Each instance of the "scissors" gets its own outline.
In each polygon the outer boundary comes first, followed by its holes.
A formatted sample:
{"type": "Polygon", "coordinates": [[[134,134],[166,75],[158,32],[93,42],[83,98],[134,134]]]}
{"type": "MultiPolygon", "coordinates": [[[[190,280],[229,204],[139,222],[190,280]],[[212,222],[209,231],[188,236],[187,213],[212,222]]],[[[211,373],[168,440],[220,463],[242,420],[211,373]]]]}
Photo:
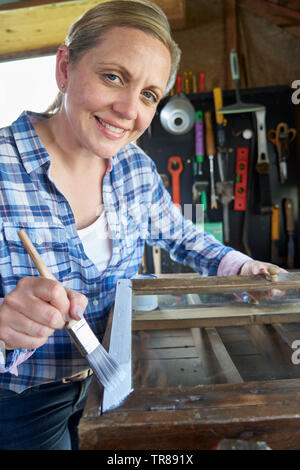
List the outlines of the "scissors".
{"type": "Polygon", "coordinates": [[[296,129],[290,127],[284,122],[280,122],[276,127],[276,129],[270,129],[267,133],[267,137],[269,141],[273,143],[277,151],[278,157],[278,161],[280,178],[280,182],[283,183],[287,178],[287,160],[289,156],[289,145],[295,138],[297,133],[296,129]]]}

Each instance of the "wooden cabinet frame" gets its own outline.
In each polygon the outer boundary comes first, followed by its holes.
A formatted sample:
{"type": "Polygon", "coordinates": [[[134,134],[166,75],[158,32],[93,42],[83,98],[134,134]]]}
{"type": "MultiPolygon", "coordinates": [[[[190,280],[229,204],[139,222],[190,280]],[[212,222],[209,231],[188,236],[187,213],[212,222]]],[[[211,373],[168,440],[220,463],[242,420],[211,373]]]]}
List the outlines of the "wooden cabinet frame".
{"type": "MultiPolygon", "coordinates": [[[[183,293],[190,295],[193,304],[193,295],[212,292],[223,292],[248,293],[248,302],[238,302],[238,308],[233,304],[228,307],[223,305],[199,309],[192,305],[190,309],[180,309],[181,319],[176,310],[145,312],[133,312],[129,319],[132,332],[140,330],[157,330],[186,328],[190,330],[197,352],[203,358],[207,352],[207,344],[213,353],[215,363],[224,373],[224,383],[189,386],[153,388],[135,388],[120,406],[102,414],[99,410],[100,395],[99,388],[92,387],[84,414],[79,427],[81,449],[142,449],[146,450],[163,449],[212,449],[224,438],[264,441],[273,449],[300,449],[300,378],[300,369],[290,375],[292,350],[291,345],[295,339],[300,340],[300,303],[296,295],[290,302],[279,301],[269,304],[252,300],[256,295],[272,288],[285,290],[292,289],[298,290],[300,286],[300,273],[279,274],[277,282],[268,281],[262,276],[212,277],[202,278],[197,275],[163,275],[153,279],[138,279],[119,281],[114,316],[120,308],[123,312],[123,323],[128,301],[121,295],[122,288],[131,289],[134,295],[149,295],[183,293]],[[275,365],[286,374],[283,379],[245,381],[227,349],[219,333],[220,328],[237,325],[246,329],[252,341],[262,352],[264,361],[271,368],[275,365]],[[295,330],[290,330],[287,325],[295,326],[295,330]]],[[[111,330],[111,345],[110,352],[114,355],[114,320],[111,330]]]]}

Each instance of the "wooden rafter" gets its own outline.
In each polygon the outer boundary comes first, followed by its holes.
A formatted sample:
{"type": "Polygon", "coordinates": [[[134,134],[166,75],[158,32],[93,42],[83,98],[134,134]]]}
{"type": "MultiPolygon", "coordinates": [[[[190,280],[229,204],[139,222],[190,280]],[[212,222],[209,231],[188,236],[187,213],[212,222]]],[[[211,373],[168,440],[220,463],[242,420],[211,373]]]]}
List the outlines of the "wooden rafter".
{"type": "Polygon", "coordinates": [[[299,0],[271,0],[272,2],[281,5],[279,6],[290,8],[288,9],[300,11],[300,5],[299,0]]]}
{"type": "MultiPolygon", "coordinates": [[[[24,57],[32,55],[40,55],[51,52],[55,52],[58,45],[65,39],[69,26],[83,13],[97,4],[107,1],[108,0],[75,0],[50,2],[46,0],[39,0],[36,2],[29,0],[28,1],[9,4],[0,7],[0,60],[7,60],[18,57],[24,57]]],[[[186,0],[153,0],[157,5],[161,7],[168,17],[172,29],[179,29],[185,27],[185,4],[186,0]]]]}
{"type": "MultiPolygon", "coordinates": [[[[266,19],[272,23],[284,29],[295,36],[300,38],[300,12],[299,3],[291,2],[292,8],[275,3],[269,0],[238,0],[238,6],[244,8],[253,13],[266,19]],[[298,6],[298,9],[295,8],[298,6]]],[[[290,3],[285,2],[285,5],[290,3]]]]}
{"type": "MultiPolygon", "coordinates": [[[[2,5],[0,5],[0,10],[12,10],[22,8],[32,7],[49,4],[54,3],[53,0],[23,0],[21,1],[17,1],[9,3],[5,3],[2,5]]],[[[67,1],[69,0],[55,0],[55,3],[58,3],[67,1]]]]}
{"type": "Polygon", "coordinates": [[[261,16],[268,17],[278,18],[277,22],[283,21],[287,21],[289,20],[295,23],[300,23],[300,11],[299,11],[276,4],[269,0],[238,0],[239,5],[248,9],[261,16]]]}

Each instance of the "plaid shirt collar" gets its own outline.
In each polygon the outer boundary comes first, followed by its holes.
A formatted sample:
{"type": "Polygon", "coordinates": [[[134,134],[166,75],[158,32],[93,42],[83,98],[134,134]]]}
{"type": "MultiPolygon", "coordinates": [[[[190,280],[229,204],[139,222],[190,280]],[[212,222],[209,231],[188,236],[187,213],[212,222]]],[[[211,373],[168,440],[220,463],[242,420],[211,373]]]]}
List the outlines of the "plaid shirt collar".
{"type": "Polygon", "coordinates": [[[28,174],[38,169],[43,165],[50,164],[50,157],[37,134],[35,129],[33,123],[42,117],[47,118],[48,116],[28,111],[24,111],[12,125],[12,130],[17,148],[22,162],[25,169],[28,174]]]}
{"type": "MultiPolygon", "coordinates": [[[[29,111],[24,111],[12,125],[12,130],[17,148],[22,162],[25,169],[28,174],[38,169],[45,164],[49,166],[51,159],[48,153],[42,143],[34,127],[34,123],[42,119],[48,119],[50,115],[37,113],[29,111]]],[[[110,172],[112,168],[112,161],[114,157],[112,159],[107,161],[107,166],[106,173],[110,172]]]]}

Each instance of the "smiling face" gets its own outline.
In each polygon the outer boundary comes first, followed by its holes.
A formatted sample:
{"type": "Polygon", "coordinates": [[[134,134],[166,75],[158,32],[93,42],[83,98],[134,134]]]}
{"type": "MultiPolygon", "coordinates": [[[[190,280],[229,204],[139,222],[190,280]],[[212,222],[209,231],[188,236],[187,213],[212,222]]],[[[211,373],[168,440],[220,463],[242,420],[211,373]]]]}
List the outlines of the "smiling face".
{"type": "Polygon", "coordinates": [[[114,27],[108,31],[98,45],[87,52],[75,63],[69,62],[69,51],[66,46],[62,46],[57,55],[57,80],[59,87],[62,82],[65,86],[64,104],[58,116],[63,126],[63,133],[65,142],[75,149],[79,149],[102,158],[109,158],[116,154],[124,145],[139,138],[150,124],[160,99],[163,97],[170,73],[171,61],[169,50],[161,41],[137,29],[124,27],[114,27]]]}

